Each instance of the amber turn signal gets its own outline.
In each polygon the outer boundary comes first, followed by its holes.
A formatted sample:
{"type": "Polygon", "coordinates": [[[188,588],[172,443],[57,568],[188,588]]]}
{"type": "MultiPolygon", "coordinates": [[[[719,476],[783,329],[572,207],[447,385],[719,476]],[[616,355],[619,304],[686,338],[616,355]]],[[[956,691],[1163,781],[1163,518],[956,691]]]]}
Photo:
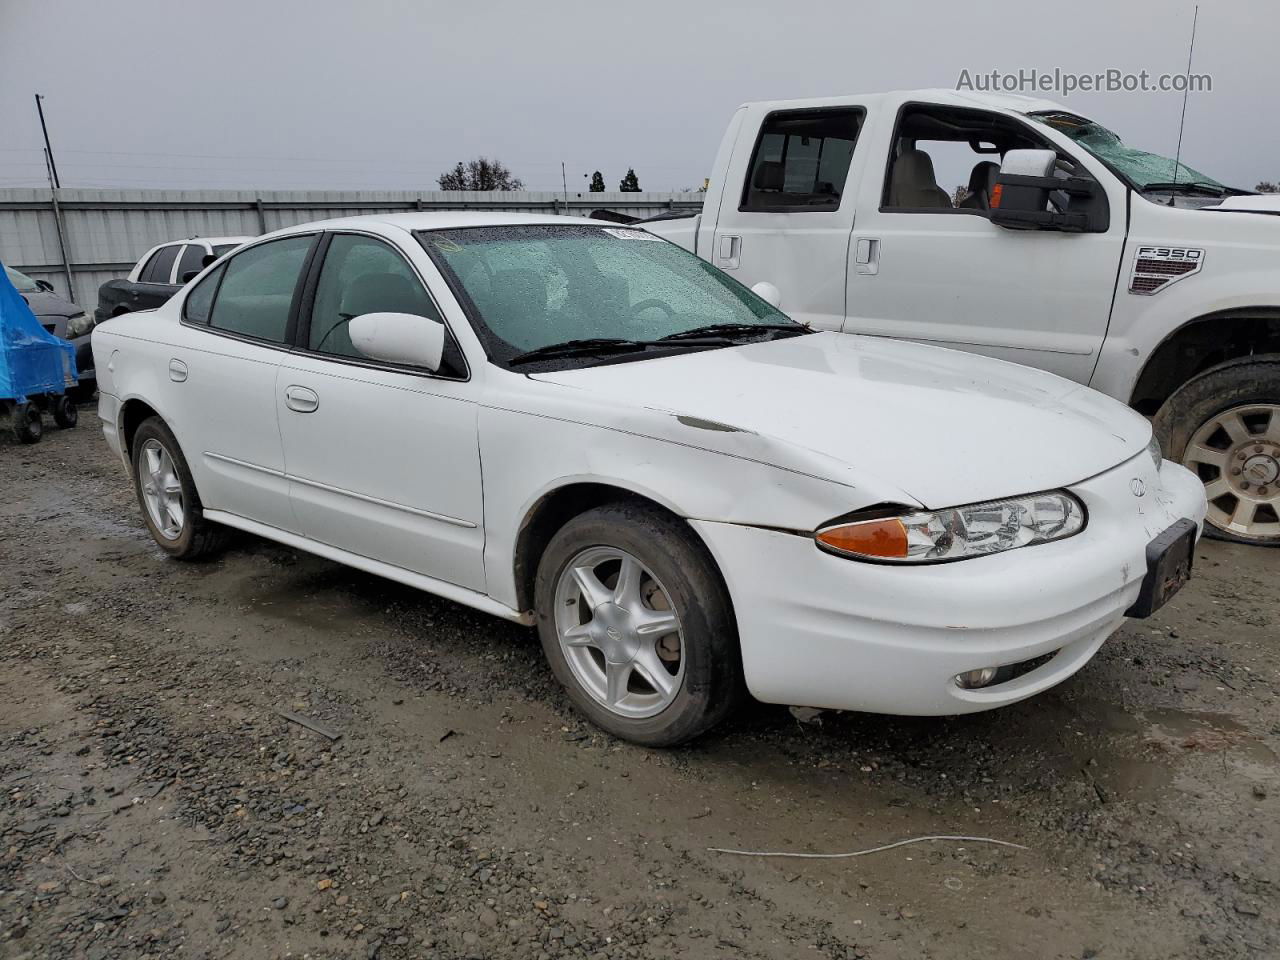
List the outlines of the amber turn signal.
{"type": "Polygon", "coordinates": [[[835,551],[869,558],[902,559],[907,556],[907,531],[900,518],[892,517],[878,520],[872,520],[832,527],[819,531],[816,535],[817,542],[835,551]]]}

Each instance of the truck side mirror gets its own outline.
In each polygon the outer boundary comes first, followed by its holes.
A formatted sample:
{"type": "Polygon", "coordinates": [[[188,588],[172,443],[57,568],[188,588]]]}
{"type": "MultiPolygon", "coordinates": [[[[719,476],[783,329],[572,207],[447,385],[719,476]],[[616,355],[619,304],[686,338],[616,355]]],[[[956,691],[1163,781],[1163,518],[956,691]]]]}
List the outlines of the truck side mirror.
{"type": "Polygon", "coordinates": [[[1005,153],[996,182],[991,191],[989,216],[992,222],[1009,229],[1034,230],[1051,230],[1065,232],[1105,232],[1109,226],[1109,207],[1105,193],[1095,180],[1080,177],[1062,178],[1054,176],[1057,160],[1056,152],[1045,149],[1014,149],[1005,153]],[[1062,194],[1066,199],[1057,204],[1062,211],[1050,209],[1051,194],[1062,194]]]}

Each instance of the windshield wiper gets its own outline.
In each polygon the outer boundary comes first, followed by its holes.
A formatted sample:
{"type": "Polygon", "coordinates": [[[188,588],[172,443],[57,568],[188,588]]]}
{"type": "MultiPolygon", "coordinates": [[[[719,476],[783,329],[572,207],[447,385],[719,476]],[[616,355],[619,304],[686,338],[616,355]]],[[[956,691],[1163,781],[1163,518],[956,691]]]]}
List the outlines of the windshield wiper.
{"type": "Polygon", "coordinates": [[[660,337],[658,342],[665,342],[709,338],[719,338],[728,339],[741,334],[776,333],[797,334],[813,332],[808,328],[798,323],[763,323],[759,324],[739,323],[714,323],[660,337]]]}
{"type": "Polygon", "coordinates": [[[641,341],[619,338],[583,338],[545,345],[519,354],[507,361],[508,365],[515,365],[549,359],[580,356],[595,356],[644,350],[652,346],[653,341],[641,341]]]}
{"type": "Polygon", "coordinates": [[[1226,194],[1227,188],[1214,184],[1202,181],[1180,181],[1176,182],[1159,182],[1146,184],[1141,188],[1141,192],[1184,190],[1189,192],[1206,193],[1213,196],[1222,196],[1226,194]]]}

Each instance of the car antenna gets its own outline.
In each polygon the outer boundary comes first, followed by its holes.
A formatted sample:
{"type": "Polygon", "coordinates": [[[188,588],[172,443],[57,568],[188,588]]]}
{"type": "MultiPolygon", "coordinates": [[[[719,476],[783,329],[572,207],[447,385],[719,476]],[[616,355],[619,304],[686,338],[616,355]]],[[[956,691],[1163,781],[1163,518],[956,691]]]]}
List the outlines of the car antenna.
{"type": "Polygon", "coordinates": [[[1180,166],[1180,154],[1185,124],[1186,111],[1190,86],[1191,70],[1196,30],[1198,19],[1198,4],[1194,7],[1193,22],[1186,72],[1186,82],[1184,86],[1184,95],[1175,156],[1175,165],[1172,180],[1173,187],[1170,192],[1169,206],[1175,206],[1174,190],[1178,181],[1178,174],[1180,166]]]}

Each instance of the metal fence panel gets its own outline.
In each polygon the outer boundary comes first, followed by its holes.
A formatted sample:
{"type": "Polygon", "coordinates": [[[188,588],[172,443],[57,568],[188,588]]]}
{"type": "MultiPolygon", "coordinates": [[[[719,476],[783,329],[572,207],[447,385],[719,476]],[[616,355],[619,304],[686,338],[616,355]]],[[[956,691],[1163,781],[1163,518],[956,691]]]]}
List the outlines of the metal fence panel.
{"type": "Polygon", "coordinates": [[[567,197],[558,192],[332,191],[104,190],[63,188],[57,194],[66,259],[64,263],[51,189],[0,188],[0,262],[53,284],[59,293],[90,309],[97,304],[97,288],[109,279],[125,276],[144,251],[160,243],[195,236],[254,235],[309,221],[367,214],[439,209],[544,213],[584,216],[599,208],[641,218],[669,211],[695,212],[701,209],[702,193],[574,193],[567,197]],[[73,280],[69,288],[65,278],[69,268],[73,280]]]}

